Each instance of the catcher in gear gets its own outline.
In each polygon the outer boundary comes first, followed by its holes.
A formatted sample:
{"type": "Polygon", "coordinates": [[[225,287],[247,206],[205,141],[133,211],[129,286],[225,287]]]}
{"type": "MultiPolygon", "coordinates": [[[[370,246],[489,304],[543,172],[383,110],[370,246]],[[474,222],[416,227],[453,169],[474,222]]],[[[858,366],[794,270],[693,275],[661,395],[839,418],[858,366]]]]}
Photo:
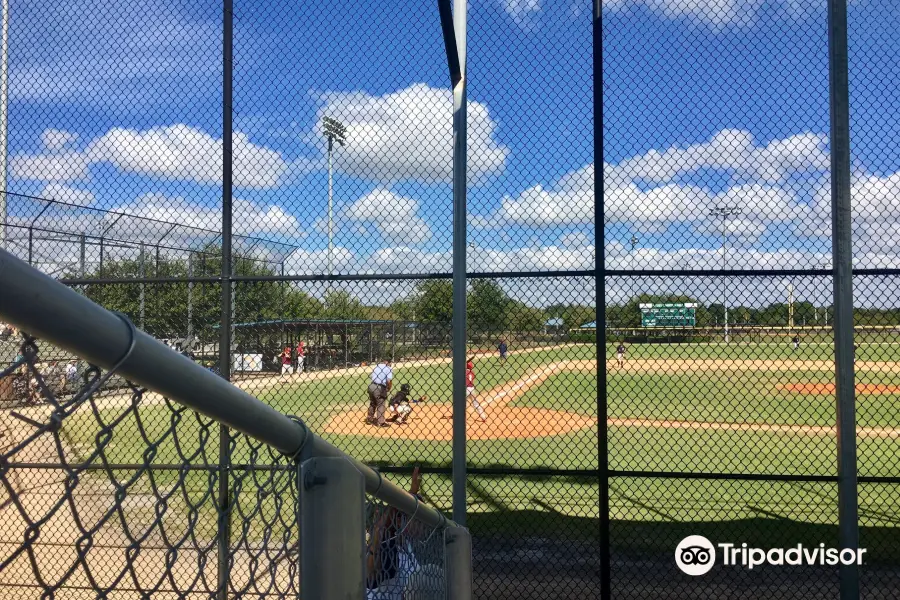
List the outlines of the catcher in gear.
{"type": "Polygon", "coordinates": [[[405,425],[413,411],[413,405],[427,400],[427,396],[423,396],[417,399],[411,397],[411,386],[408,384],[402,384],[399,392],[390,399],[388,409],[391,416],[387,420],[391,422],[395,422],[400,425],[405,425]]]}

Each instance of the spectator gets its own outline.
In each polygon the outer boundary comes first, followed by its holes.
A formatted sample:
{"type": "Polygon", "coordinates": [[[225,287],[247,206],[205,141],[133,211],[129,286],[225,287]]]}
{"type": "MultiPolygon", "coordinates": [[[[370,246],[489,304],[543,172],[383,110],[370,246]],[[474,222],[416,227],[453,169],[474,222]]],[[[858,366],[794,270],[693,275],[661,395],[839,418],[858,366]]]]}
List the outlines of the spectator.
{"type": "MultiPolygon", "coordinates": [[[[366,600],[404,600],[411,584],[410,577],[421,570],[413,550],[410,538],[421,532],[420,525],[416,522],[408,523],[409,517],[392,507],[386,507],[381,514],[375,516],[373,529],[367,532],[366,583],[367,592],[366,600]]],[[[409,493],[420,499],[421,476],[418,466],[413,471],[409,493]]]]}

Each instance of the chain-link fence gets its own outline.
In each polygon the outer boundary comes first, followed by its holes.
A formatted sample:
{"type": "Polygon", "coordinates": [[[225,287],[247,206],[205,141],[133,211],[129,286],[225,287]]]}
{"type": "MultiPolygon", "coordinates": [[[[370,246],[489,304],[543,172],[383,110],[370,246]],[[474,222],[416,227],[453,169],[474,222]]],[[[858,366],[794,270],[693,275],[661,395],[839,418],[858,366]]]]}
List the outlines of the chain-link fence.
{"type": "MultiPolygon", "coordinates": [[[[463,4],[437,3],[271,3],[131,4],[79,0],[61,7],[42,2],[10,6],[8,126],[4,242],[8,250],[286,414],[297,415],[336,446],[405,484],[419,466],[426,503],[450,511],[464,486],[466,521],[473,534],[476,596],[487,598],[660,597],[836,597],[841,585],[838,565],[732,566],[721,561],[705,576],[690,577],[672,557],[690,534],[739,548],[839,548],[848,533],[847,479],[839,479],[838,457],[857,475],[861,589],[868,598],[893,598],[900,584],[898,366],[897,154],[896,9],[888,0],[850,0],[846,31],[842,31],[839,0],[613,0],[590,4],[557,0],[498,0],[463,4]],[[852,208],[852,281],[832,251],[842,240],[831,207],[848,176],[852,208]],[[839,381],[837,334],[850,333],[853,320],[853,387],[839,381]],[[465,355],[461,356],[453,292],[465,280],[465,355]],[[841,37],[849,39],[849,105],[841,101],[841,37]],[[855,409],[857,468],[846,462],[848,445],[847,406],[855,409]],[[853,314],[835,302],[835,284],[853,284],[853,314]],[[465,402],[465,480],[459,444],[465,402]],[[849,109],[849,146],[840,121],[849,109]]],[[[156,452],[151,459],[177,488],[179,473],[195,482],[224,462],[219,430],[209,430],[208,457],[156,452]]],[[[380,536],[393,540],[386,565],[414,563],[438,577],[431,539],[394,522],[380,536]]],[[[75,397],[89,365],[64,352],[42,347],[46,383],[61,403],[75,397]]],[[[41,411],[47,402],[36,377],[10,372],[0,390],[4,411],[41,411]]],[[[223,488],[205,500],[213,511],[227,490],[252,504],[278,480],[236,467],[223,488]]],[[[199,417],[164,404],[142,419],[128,405],[122,414],[161,434],[199,417]]],[[[197,558],[190,590],[214,590],[225,568],[187,539],[197,558]]],[[[141,465],[157,439],[133,436],[110,460],[141,465]]],[[[0,364],[13,364],[20,344],[0,329],[0,364]]],[[[110,398],[131,393],[126,380],[113,376],[102,387],[110,398]]],[[[384,585],[370,580],[370,594],[397,595],[408,580],[384,585]]],[[[273,559],[246,550],[247,574],[273,559]]],[[[258,534],[230,529],[229,548],[258,534]]],[[[184,519],[199,511],[189,503],[168,510],[184,519]]],[[[368,531],[382,518],[372,503],[368,531]]],[[[202,485],[218,486],[216,468],[202,485]]]]}

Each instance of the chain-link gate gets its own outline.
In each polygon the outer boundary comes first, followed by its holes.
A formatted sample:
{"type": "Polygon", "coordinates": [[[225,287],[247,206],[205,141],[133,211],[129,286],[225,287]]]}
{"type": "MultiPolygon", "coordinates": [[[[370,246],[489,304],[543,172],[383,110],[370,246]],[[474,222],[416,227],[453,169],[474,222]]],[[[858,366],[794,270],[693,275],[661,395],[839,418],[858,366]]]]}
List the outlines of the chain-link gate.
{"type": "MultiPolygon", "coordinates": [[[[420,468],[423,503],[464,516],[473,536],[475,593],[482,598],[836,597],[842,588],[838,564],[729,566],[719,546],[712,571],[692,578],[680,567],[701,555],[678,545],[690,535],[747,549],[836,549],[854,533],[850,495],[858,500],[859,580],[864,597],[893,598],[900,586],[898,409],[897,180],[896,10],[889,0],[850,0],[844,30],[840,0],[519,0],[437,2],[202,3],[77,1],[65,4],[9,2],[9,46],[0,75],[4,176],[2,247],[277,409],[298,417],[336,446],[405,485],[420,468]],[[834,193],[852,204],[852,275],[834,261],[834,193]],[[847,408],[855,409],[856,466],[840,479],[836,458],[849,456],[847,408]],[[849,43],[849,105],[842,99],[842,37],[849,43]],[[853,287],[853,313],[835,303],[835,284],[853,287]]],[[[68,537],[151,535],[173,592],[215,594],[225,580],[232,596],[291,594],[297,558],[285,523],[271,521],[283,472],[253,467],[278,461],[234,433],[176,404],[135,399],[127,381],[115,375],[65,428],[61,472],[20,457],[6,475],[26,489],[77,478],[83,485],[140,488],[147,499],[127,508],[150,516],[143,533],[131,532],[128,511],[68,530],[68,537]],[[243,503],[250,529],[216,522],[226,507],[243,503]],[[178,441],[184,427],[203,440],[204,454],[184,453],[178,441]],[[110,428],[131,432],[114,443],[93,436],[110,428]],[[219,562],[222,548],[241,548],[233,566],[219,562]],[[214,535],[183,537],[193,527],[214,535]]],[[[42,377],[9,371],[0,382],[4,421],[18,433],[99,375],[75,356],[43,345],[39,357],[21,350],[19,332],[0,324],[0,366],[29,363],[42,377]]],[[[407,585],[426,591],[440,571],[431,537],[392,519],[373,501],[367,514],[369,538],[389,539],[385,572],[413,563],[426,575],[407,585]]],[[[135,581],[138,554],[113,568],[80,562],[77,575],[59,571],[46,584],[108,589],[117,577],[135,581]]],[[[373,575],[368,594],[395,597],[398,585],[373,575]]],[[[59,564],[75,564],[86,551],[76,545],[59,564]]]]}

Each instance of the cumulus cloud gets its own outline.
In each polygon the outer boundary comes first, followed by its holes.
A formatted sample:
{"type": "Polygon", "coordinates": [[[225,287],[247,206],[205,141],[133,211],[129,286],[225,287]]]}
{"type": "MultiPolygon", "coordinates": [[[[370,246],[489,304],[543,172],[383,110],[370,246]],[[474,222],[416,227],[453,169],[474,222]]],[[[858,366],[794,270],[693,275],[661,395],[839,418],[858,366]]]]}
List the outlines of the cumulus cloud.
{"type": "MultiPolygon", "coordinates": [[[[158,229],[164,232],[173,222],[184,226],[217,231],[221,230],[221,210],[219,206],[205,206],[189,202],[183,198],[154,193],[142,195],[132,203],[115,208],[116,212],[121,212],[131,216],[160,221],[158,229]]],[[[301,235],[300,225],[296,218],[279,207],[272,205],[263,205],[243,199],[234,199],[233,204],[233,232],[238,235],[270,234],[287,238],[295,238],[301,235]]],[[[109,219],[116,219],[115,215],[109,215],[109,219]]],[[[150,226],[146,223],[142,223],[145,229],[150,226]]],[[[144,230],[143,235],[150,234],[144,230]]],[[[125,227],[129,226],[126,219],[125,227]]]]}
{"type": "Polygon", "coordinates": [[[78,135],[68,131],[50,128],[45,130],[41,135],[41,144],[48,150],[54,152],[61,150],[78,139],[78,135]]]}
{"type": "MultiPolygon", "coordinates": [[[[689,146],[655,150],[604,167],[605,195],[605,215],[607,223],[630,223],[637,232],[654,233],[665,231],[673,222],[697,223],[697,231],[709,231],[709,211],[720,204],[741,206],[744,224],[753,224],[741,230],[748,239],[762,235],[765,229],[759,224],[786,222],[803,217],[809,213],[788,184],[796,175],[820,172],[828,168],[829,159],[824,135],[806,133],[771,142],[765,145],[757,144],[749,131],[723,130],[706,142],[689,146]],[[732,183],[724,191],[714,192],[699,184],[685,183],[685,179],[706,171],[722,172],[732,183]]],[[[588,165],[565,175],[548,188],[539,183],[514,197],[505,197],[495,214],[474,217],[471,221],[476,227],[499,228],[511,225],[534,227],[563,226],[592,223],[594,214],[594,164],[588,165]]]]}
{"type": "MultiPolygon", "coordinates": [[[[863,253],[900,252],[900,172],[886,175],[859,174],[854,177],[851,186],[852,214],[854,252],[863,253]]],[[[831,191],[829,185],[823,184],[818,189],[811,207],[811,219],[797,223],[797,233],[802,234],[827,237],[831,235],[831,191]]]]}
{"type": "Polygon", "coordinates": [[[776,0],[772,1],[762,0],[603,0],[604,9],[612,11],[625,11],[642,7],[664,18],[673,19],[683,19],[691,23],[717,31],[729,27],[751,27],[759,18],[762,10],[768,5],[786,13],[788,17],[795,19],[805,17],[822,6],[813,0],[776,0]]]}
{"type": "MultiPolygon", "coordinates": [[[[321,120],[326,116],[339,120],[347,127],[346,142],[334,152],[335,168],[354,177],[385,182],[404,180],[415,180],[432,183],[450,182],[452,174],[452,96],[449,90],[416,83],[405,89],[379,96],[361,92],[329,92],[318,96],[322,106],[318,112],[317,131],[322,129],[321,120]]],[[[470,100],[468,107],[468,174],[470,183],[479,183],[487,178],[502,173],[509,150],[495,139],[496,125],[486,105],[470,100]]]]}
{"type": "Polygon", "coordinates": [[[718,132],[709,141],[684,147],[674,146],[663,151],[651,150],[643,155],[628,159],[614,165],[605,165],[605,179],[613,185],[626,185],[633,180],[657,185],[706,169],[728,172],[735,180],[747,179],[772,183],[781,182],[796,172],[821,170],[829,168],[829,155],[827,149],[827,137],[821,134],[805,133],[774,141],[762,146],[757,144],[752,134],[746,131],[729,129],[718,132]]]}
{"type": "MultiPolygon", "coordinates": [[[[328,266],[328,249],[317,250],[297,249],[288,255],[285,259],[285,273],[293,275],[313,275],[325,273],[328,266]]],[[[356,266],[358,261],[356,255],[349,249],[338,246],[333,249],[331,257],[333,271],[337,273],[358,272],[356,266]]]]}
{"type": "MultiPolygon", "coordinates": [[[[16,156],[10,160],[12,176],[27,180],[70,182],[88,179],[90,165],[108,163],[122,171],[162,179],[191,181],[201,184],[222,184],[222,141],[197,128],[182,123],[143,131],[115,128],[89,143],[83,151],[49,151],[41,154],[16,156]]],[[[277,151],[252,143],[244,133],[234,133],[233,138],[233,177],[235,187],[264,189],[277,186],[289,170],[289,165],[277,151]]],[[[64,147],[71,139],[60,145],[61,136],[51,133],[50,140],[57,148],[64,147]]]]}
{"type": "Polygon", "coordinates": [[[535,28],[536,24],[534,19],[541,9],[541,4],[540,0],[499,0],[504,11],[518,26],[527,31],[531,31],[535,28]]]}
{"type": "Polygon", "coordinates": [[[11,175],[17,179],[36,181],[59,182],[66,182],[83,181],[88,179],[88,168],[90,164],[90,158],[87,154],[80,152],[59,152],[55,153],[12,156],[9,163],[11,175]]]}
{"type": "MultiPolygon", "coordinates": [[[[181,124],[142,131],[115,128],[93,142],[87,151],[94,162],[109,162],[121,170],[159,178],[186,180],[204,184],[217,184],[222,182],[222,141],[196,128],[181,124]]],[[[287,169],[287,164],[280,154],[270,149],[252,143],[246,135],[237,132],[233,136],[233,177],[235,186],[250,188],[270,188],[276,186],[287,169]]]]}
{"type": "Polygon", "coordinates": [[[52,183],[45,186],[40,193],[40,197],[82,207],[94,205],[95,197],[92,191],[74,188],[63,184],[56,183],[52,183]]]}
{"type": "Polygon", "coordinates": [[[393,245],[400,244],[415,245],[430,239],[432,233],[430,227],[418,214],[419,203],[414,199],[405,197],[385,189],[379,188],[361,197],[344,210],[344,216],[351,220],[374,224],[383,240],[393,245]]]}

